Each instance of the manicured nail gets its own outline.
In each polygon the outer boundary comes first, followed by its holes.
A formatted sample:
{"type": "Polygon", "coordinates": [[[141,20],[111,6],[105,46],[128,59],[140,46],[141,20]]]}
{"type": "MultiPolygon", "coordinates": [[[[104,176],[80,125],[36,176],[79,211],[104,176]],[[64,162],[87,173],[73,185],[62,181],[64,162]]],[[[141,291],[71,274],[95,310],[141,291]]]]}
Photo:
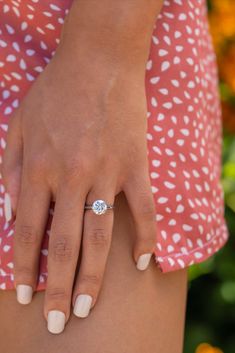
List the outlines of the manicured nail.
{"type": "Polygon", "coordinates": [[[4,211],[6,222],[9,222],[10,221],[12,217],[12,213],[11,202],[10,195],[7,193],[5,193],[4,204],[4,211]]]}
{"type": "Polygon", "coordinates": [[[136,266],[138,270],[144,270],[148,267],[152,254],[153,253],[146,253],[148,254],[144,254],[140,256],[137,262],[137,265],[136,266]]]}
{"type": "Polygon", "coordinates": [[[92,301],[92,297],[89,295],[84,294],[80,294],[76,299],[73,312],[75,316],[81,317],[83,318],[88,316],[91,307],[92,301]]]}
{"type": "Polygon", "coordinates": [[[30,303],[32,299],[33,291],[32,287],[28,285],[17,285],[16,288],[17,297],[17,301],[21,304],[28,304],[30,303]]]}
{"type": "Polygon", "coordinates": [[[58,334],[62,332],[64,330],[65,322],[65,315],[63,312],[56,310],[52,310],[48,312],[47,323],[47,327],[49,332],[54,334],[58,334]]]}

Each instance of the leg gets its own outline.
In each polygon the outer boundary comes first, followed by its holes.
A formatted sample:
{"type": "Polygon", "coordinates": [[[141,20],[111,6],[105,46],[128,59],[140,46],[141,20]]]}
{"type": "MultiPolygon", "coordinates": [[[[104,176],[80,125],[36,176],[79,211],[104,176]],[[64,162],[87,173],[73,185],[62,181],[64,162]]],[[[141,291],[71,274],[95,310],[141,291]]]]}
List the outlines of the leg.
{"type": "Polygon", "coordinates": [[[22,306],[16,302],[14,291],[0,291],[0,344],[2,352],[8,353],[99,353],[171,353],[174,346],[174,353],[182,353],[182,349],[187,283],[187,270],[181,270],[166,274],[161,274],[152,258],[150,268],[143,272],[136,270],[131,256],[132,246],[134,239],[134,230],[131,218],[124,194],[120,193],[116,200],[115,219],[112,244],[102,288],[98,302],[86,319],[75,318],[73,314],[62,335],[56,335],[48,334],[42,314],[44,292],[36,292],[33,301],[29,306],[22,306]]]}

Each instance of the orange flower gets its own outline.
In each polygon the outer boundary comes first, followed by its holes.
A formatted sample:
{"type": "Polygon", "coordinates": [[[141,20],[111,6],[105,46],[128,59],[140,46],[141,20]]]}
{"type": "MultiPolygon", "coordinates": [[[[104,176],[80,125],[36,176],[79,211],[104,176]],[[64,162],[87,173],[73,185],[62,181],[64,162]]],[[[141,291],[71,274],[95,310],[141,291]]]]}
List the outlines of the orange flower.
{"type": "Polygon", "coordinates": [[[205,343],[201,343],[203,344],[200,344],[197,348],[195,353],[223,353],[223,351],[216,347],[210,346],[212,345],[205,343]]]}
{"type": "Polygon", "coordinates": [[[210,29],[217,54],[221,49],[224,44],[225,40],[235,37],[235,2],[232,0],[212,0],[212,9],[209,14],[210,29]]]}

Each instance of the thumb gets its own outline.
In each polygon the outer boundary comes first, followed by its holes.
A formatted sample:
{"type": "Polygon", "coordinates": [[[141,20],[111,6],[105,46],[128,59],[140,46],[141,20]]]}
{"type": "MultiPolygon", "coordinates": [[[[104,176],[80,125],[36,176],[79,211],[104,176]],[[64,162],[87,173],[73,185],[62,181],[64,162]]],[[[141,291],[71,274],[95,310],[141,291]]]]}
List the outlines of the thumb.
{"type": "Polygon", "coordinates": [[[11,116],[8,128],[6,139],[6,146],[3,154],[3,158],[1,168],[1,172],[6,190],[5,189],[4,207],[4,211],[6,220],[8,223],[11,219],[15,218],[20,188],[22,168],[23,156],[23,143],[21,129],[21,125],[20,110],[18,109],[16,113],[11,116]]]}

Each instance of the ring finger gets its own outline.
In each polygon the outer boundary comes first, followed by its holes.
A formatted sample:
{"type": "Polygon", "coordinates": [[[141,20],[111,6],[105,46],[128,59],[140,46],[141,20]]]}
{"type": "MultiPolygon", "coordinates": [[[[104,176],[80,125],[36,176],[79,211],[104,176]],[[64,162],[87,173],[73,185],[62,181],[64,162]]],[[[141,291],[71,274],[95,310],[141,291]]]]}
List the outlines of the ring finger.
{"type": "MultiPolygon", "coordinates": [[[[95,304],[100,290],[111,243],[114,215],[112,208],[105,211],[105,213],[101,214],[96,214],[91,210],[86,210],[84,217],[84,225],[82,247],[82,257],[77,280],[76,281],[73,296],[74,309],[73,311],[76,316],[80,317],[84,317],[88,316],[90,310],[95,304]]],[[[96,200],[100,200],[101,198],[108,204],[113,205],[115,196],[115,188],[112,188],[108,191],[104,192],[104,186],[100,187],[96,187],[88,193],[86,204],[90,205],[96,200]]]]}

